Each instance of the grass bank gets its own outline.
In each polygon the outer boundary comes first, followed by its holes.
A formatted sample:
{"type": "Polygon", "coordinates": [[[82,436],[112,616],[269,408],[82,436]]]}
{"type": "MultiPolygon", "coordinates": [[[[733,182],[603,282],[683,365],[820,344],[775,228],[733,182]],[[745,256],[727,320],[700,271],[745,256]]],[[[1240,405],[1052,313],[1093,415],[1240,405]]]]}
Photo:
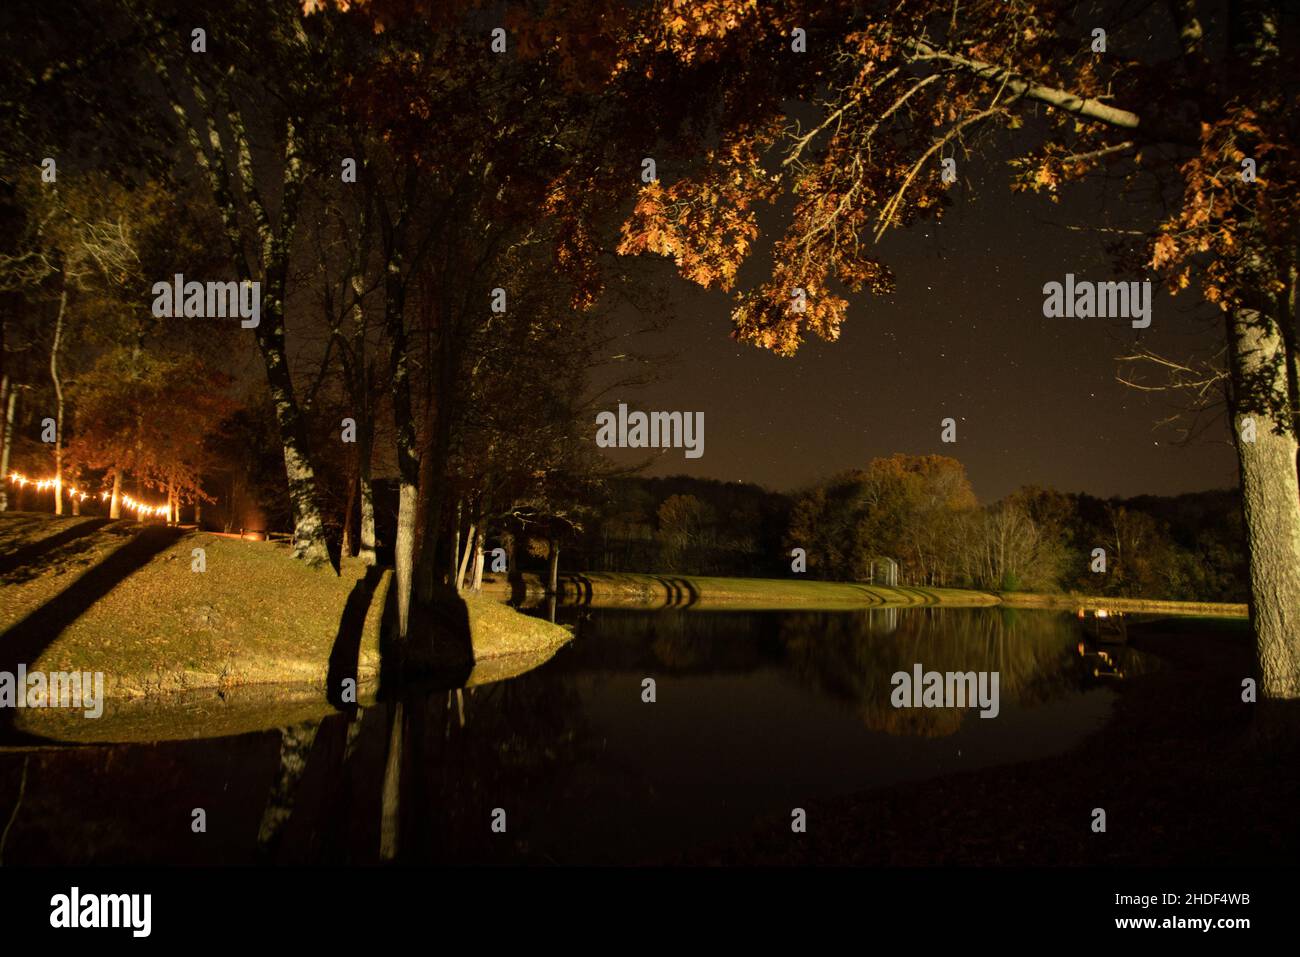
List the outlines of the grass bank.
{"type": "MultiPolygon", "coordinates": [[[[685,607],[702,609],[767,610],[794,608],[848,609],[874,607],[937,606],[971,607],[998,604],[997,596],[990,593],[960,589],[874,586],[863,584],[794,579],[772,579],[618,573],[561,574],[559,582],[562,602],[600,607],[641,607],[650,608],[685,607]]],[[[524,575],[525,593],[530,596],[540,595],[544,590],[537,576],[524,575]]],[[[510,590],[504,579],[485,582],[485,591],[499,595],[510,590]]]]}
{"type": "MultiPolygon", "coordinates": [[[[257,685],[305,685],[320,689],[339,675],[355,675],[360,683],[376,680],[392,572],[345,558],[339,575],[291,560],[285,546],[179,529],[91,519],[76,521],[13,512],[0,515],[0,662],[26,665],[29,670],[103,672],[109,699],[257,685]],[[194,571],[195,549],[202,549],[204,571],[194,571]]],[[[571,636],[566,630],[483,598],[468,598],[465,608],[478,677],[509,674],[517,662],[547,657],[571,636]]]]}
{"type": "Polygon", "coordinates": [[[1056,595],[1048,594],[1007,592],[998,594],[1002,604],[1011,607],[1057,609],[1102,608],[1112,611],[1135,613],[1154,613],[1203,617],[1248,618],[1248,606],[1244,603],[1197,602],[1067,594],[1056,595]]]}
{"type": "MultiPolygon", "coordinates": [[[[1247,618],[1246,604],[1177,601],[1071,594],[1048,594],[1009,592],[998,593],[964,589],[911,586],[893,587],[802,579],[774,579],[612,572],[560,574],[560,602],[597,607],[685,608],[747,610],[774,610],[803,608],[840,609],[923,606],[974,607],[1003,604],[1008,607],[1071,610],[1079,608],[1104,608],[1112,611],[1224,618],[1247,618]]],[[[524,573],[521,586],[513,589],[505,577],[485,577],[485,594],[534,601],[544,598],[545,588],[537,574],[524,573]]]]}

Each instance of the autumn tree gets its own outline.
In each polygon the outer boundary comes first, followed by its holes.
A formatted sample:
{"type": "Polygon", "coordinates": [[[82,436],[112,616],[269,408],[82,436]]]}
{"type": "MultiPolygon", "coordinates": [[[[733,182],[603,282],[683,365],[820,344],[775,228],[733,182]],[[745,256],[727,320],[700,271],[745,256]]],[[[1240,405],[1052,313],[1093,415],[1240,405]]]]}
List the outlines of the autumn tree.
{"type": "Polygon", "coordinates": [[[234,412],[235,405],[228,396],[229,377],[207,368],[195,356],[136,355],[126,348],[104,353],[92,368],[79,377],[73,396],[78,411],[77,429],[68,449],[73,459],[89,470],[105,471],[113,477],[113,506],[120,496],[123,478],[131,474],[166,493],[169,513],[178,520],[180,504],[212,501],[212,495],[204,490],[203,477],[215,465],[206,440],[215,433],[220,423],[234,412]]]}
{"type": "Polygon", "coordinates": [[[408,631],[412,601],[429,602],[448,575],[444,531],[460,523],[452,462],[467,397],[474,395],[482,327],[492,316],[518,309],[533,284],[562,280],[562,300],[571,311],[587,310],[598,302],[611,263],[601,239],[616,232],[618,202],[633,195],[640,169],[633,157],[647,140],[665,139],[695,115],[687,101],[669,101],[649,116],[640,109],[653,85],[647,78],[616,85],[608,59],[636,18],[610,3],[603,19],[581,4],[554,3],[513,10],[503,19],[504,49],[492,36],[488,18],[475,3],[313,2],[303,4],[305,17],[341,39],[355,68],[337,91],[377,238],[372,277],[380,280],[389,401],[394,417],[399,477],[399,509],[395,570],[399,632],[408,631]]]}
{"type": "Polygon", "coordinates": [[[138,205],[133,203],[128,192],[100,175],[61,188],[34,175],[22,179],[22,195],[26,213],[24,234],[14,254],[0,257],[0,285],[36,301],[49,304],[48,375],[52,386],[55,429],[53,446],[54,504],[56,514],[63,514],[64,452],[67,441],[65,415],[68,405],[69,372],[66,358],[72,347],[87,329],[97,302],[114,302],[123,287],[140,280],[138,205]]]}
{"type": "Polygon", "coordinates": [[[1154,182],[1169,202],[1167,212],[1154,211],[1136,247],[1174,290],[1193,287],[1223,310],[1243,505],[1251,552],[1252,610],[1262,691],[1269,700],[1300,698],[1300,489],[1297,484],[1295,316],[1297,186],[1295,60],[1281,52],[1294,23],[1275,0],[1245,0],[1230,5],[1218,31],[1197,0],[1161,6],[1162,24],[1122,20],[1123,10],[1094,12],[1095,26],[1072,19],[1067,5],[1039,0],[965,2],[942,8],[911,0],[876,9],[849,2],[786,3],[655,4],[657,18],[624,58],[625,70],[662,71],[661,57],[708,77],[724,69],[730,81],[716,147],[688,175],[645,187],[623,234],[622,252],[671,255],[686,278],[736,293],[732,317],[735,337],[788,356],[809,335],[835,340],[849,307],[844,292],[886,292],[894,278],[873,247],[888,229],[939,216],[950,200],[943,162],[998,145],[1016,163],[1015,187],[1053,193],[1070,181],[1109,171],[1154,182]],[[789,219],[771,244],[760,244],[754,200],[791,196],[789,219]],[[770,277],[760,285],[735,291],[739,265],[760,245],[773,253],[770,277]],[[796,100],[816,106],[815,118],[792,120],[786,104],[796,100]],[[1242,438],[1242,419],[1251,419],[1250,440],[1242,438]],[[1020,127],[1019,140],[994,136],[1020,127]]]}
{"type": "Polygon", "coordinates": [[[953,548],[956,531],[977,504],[963,465],[953,458],[933,455],[919,456],[897,453],[889,457],[873,459],[866,469],[843,473],[797,497],[792,507],[787,546],[805,548],[810,570],[832,579],[866,580],[871,560],[886,557],[899,562],[905,582],[920,584],[952,584],[960,569],[960,559],[953,548]]]}

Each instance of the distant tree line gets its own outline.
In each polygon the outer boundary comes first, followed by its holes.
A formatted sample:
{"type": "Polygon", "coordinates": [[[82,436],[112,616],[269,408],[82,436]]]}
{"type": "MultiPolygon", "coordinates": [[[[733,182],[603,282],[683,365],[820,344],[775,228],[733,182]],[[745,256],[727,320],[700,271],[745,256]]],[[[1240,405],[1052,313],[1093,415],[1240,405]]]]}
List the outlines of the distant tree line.
{"type": "Polygon", "coordinates": [[[1106,499],[1029,485],[991,504],[979,504],[961,463],[948,457],[898,454],[873,460],[866,468],[839,473],[793,494],[772,493],[750,484],[689,478],[622,478],[610,481],[572,552],[573,567],[594,571],[629,571],[701,575],[792,576],[792,549],[804,549],[809,579],[866,582],[873,562],[887,557],[898,562],[900,584],[1212,601],[1245,601],[1248,593],[1244,529],[1236,493],[1230,490],[1106,499]],[[1105,571],[1096,571],[1095,548],[1105,550],[1105,571]]]}

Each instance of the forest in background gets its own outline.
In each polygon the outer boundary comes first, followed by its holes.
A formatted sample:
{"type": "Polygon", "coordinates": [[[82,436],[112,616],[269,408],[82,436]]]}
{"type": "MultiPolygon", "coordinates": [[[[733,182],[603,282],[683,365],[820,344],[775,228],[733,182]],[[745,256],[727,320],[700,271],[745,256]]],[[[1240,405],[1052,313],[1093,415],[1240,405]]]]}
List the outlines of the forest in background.
{"type": "Polygon", "coordinates": [[[662,478],[622,477],[608,481],[564,567],[574,570],[791,577],[794,548],[805,549],[808,578],[839,581],[868,581],[873,557],[897,560],[900,584],[1043,592],[1074,591],[1087,594],[1197,601],[1244,602],[1248,594],[1245,540],[1237,491],[1215,490],[1176,495],[1106,499],[1026,485],[994,504],[978,503],[960,462],[948,457],[896,454],[793,493],[770,492],[752,484],[677,476],[662,478]],[[1106,573],[1091,571],[1096,547],[1106,550],[1106,573]]]}

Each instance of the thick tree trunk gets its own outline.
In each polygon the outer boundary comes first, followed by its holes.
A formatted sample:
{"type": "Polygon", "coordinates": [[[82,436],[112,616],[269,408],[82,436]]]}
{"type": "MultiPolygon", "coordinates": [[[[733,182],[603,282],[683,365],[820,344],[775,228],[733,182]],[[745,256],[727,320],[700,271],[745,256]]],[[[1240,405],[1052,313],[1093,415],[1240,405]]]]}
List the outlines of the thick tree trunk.
{"type": "MultiPolygon", "coordinates": [[[[396,431],[397,461],[400,476],[398,530],[395,545],[395,572],[398,612],[398,639],[404,644],[408,634],[413,590],[412,586],[417,564],[417,524],[418,494],[421,464],[412,407],[410,383],[410,365],[404,321],[405,299],[405,280],[403,276],[402,240],[405,204],[396,229],[384,215],[385,289],[384,320],[390,343],[390,382],[396,431]]],[[[408,172],[407,191],[413,190],[413,172],[408,172]]]]}
{"type": "Polygon", "coordinates": [[[294,523],[292,554],[312,565],[328,563],[329,555],[318,501],[314,468],[308,451],[304,426],[290,378],[284,339],[283,303],[279,296],[283,290],[283,281],[269,284],[257,338],[265,362],[269,387],[279,427],[294,523]]]}
{"type": "Polygon", "coordinates": [[[1234,427],[1241,477],[1241,495],[1248,538],[1251,594],[1250,610],[1255,636],[1261,699],[1282,700],[1300,698],[1300,491],[1296,468],[1297,444],[1289,415],[1281,422],[1274,410],[1287,407],[1286,364],[1282,338],[1275,324],[1266,322],[1254,309],[1240,309],[1229,317],[1234,404],[1234,427]],[[1254,442],[1242,440],[1242,420],[1247,417],[1255,419],[1254,442]]]}

